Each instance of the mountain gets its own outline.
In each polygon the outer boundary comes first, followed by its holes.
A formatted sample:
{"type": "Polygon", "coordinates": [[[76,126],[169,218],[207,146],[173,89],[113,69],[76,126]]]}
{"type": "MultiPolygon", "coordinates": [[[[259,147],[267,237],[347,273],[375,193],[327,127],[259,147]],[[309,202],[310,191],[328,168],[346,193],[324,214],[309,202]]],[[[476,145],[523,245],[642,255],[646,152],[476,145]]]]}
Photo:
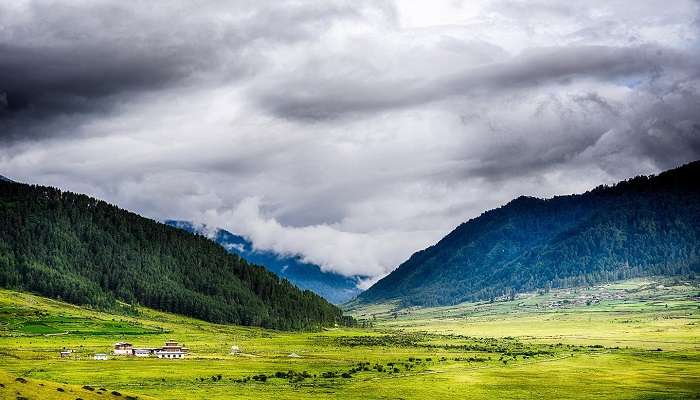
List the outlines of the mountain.
{"type": "Polygon", "coordinates": [[[0,182],[14,182],[8,178],[4,177],[5,176],[0,175],[0,182]]]}
{"type": "Polygon", "coordinates": [[[519,292],[556,287],[569,287],[649,275],[693,274],[700,270],[700,160],[651,177],[642,176],[625,181],[611,187],[602,186],[580,195],[559,196],[547,200],[521,196],[502,207],[487,212],[459,226],[436,244],[414,254],[394,271],[359,296],[358,301],[362,303],[399,299],[403,305],[445,305],[468,301],[490,299],[519,292]]]}
{"type": "Polygon", "coordinates": [[[187,221],[167,220],[166,224],[209,237],[231,253],[236,254],[253,264],[262,265],[279,276],[288,280],[299,288],[313,291],[334,304],[340,304],[348,301],[358,295],[361,291],[357,286],[358,281],[364,277],[360,276],[348,277],[330,272],[325,272],[317,265],[305,262],[298,256],[289,256],[278,254],[272,251],[255,249],[252,243],[243,237],[222,229],[211,229],[204,225],[198,225],[187,221]]]}
{"type": "Polygon", "coordinates": [[[148,219],[93,198],[48,187],[34,186],[3,181],[0,185],[0,287],[29,291],[78,304],[107,309],[115,307],[118,301],[141,304],[155,309],[178,313],[218,323],[230,323],[291,330],[310,329],[351,321],[343,318],[339,309],[310,291],[303,291],[260,266],[252,265],[206,238],[148,219]]]}

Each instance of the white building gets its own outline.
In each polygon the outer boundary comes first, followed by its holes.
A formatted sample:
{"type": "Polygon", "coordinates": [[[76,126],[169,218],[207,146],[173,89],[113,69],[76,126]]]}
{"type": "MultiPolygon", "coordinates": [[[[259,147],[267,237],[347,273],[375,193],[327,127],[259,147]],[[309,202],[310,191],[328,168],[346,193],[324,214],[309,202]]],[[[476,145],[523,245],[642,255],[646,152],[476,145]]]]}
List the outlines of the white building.
{"type": "Polygon", "coordinates": [[[181,351],[173,351],[155,350],[155,355],[159,358],[177,359],[184,358],[187,354],[181,351]]]}
{"type": "Polygon", "coordinates": [[[169,339],[162,348],[154,351],[154,353],[158,358],[179,359],[184,358],[188,351],[188,349],[180,345],[175,341],[169,339]]]}
{"type": "Polygon", "coordinates": [[[60,357],[62,358],[66,358],[71,356],[72,352],[71,350],[65,349],[60,352],[60,357]]]}
{"type": "Polygon", "coordinates": [[[107,360],[108,358],[106,354],[102,353],[99,353],[94,355],[94,360],[107,360]]]}

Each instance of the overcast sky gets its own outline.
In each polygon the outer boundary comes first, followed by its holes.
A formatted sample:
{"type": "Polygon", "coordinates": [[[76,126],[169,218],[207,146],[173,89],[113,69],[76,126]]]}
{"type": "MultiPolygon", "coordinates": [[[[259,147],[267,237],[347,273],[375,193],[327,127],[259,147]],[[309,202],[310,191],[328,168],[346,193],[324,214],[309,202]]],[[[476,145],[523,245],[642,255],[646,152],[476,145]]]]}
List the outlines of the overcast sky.
{"type": "Polygon", "coordinates": [[[222,227],[250,238],[258,248],[302,256],[328,270],[377,278],[385,275],[414,252],[434,242],[462,222],[522,194],[542,197],[579,192],[639,174],[655,173],[700,158],[700,1],[689,0],[516,1],[512,0],[382,1],[196,1],[130,2],[119,0],[59,1],[0,1],[0,174],[18,180],[87,193],[155,219],[185,219],[222,227]]]}

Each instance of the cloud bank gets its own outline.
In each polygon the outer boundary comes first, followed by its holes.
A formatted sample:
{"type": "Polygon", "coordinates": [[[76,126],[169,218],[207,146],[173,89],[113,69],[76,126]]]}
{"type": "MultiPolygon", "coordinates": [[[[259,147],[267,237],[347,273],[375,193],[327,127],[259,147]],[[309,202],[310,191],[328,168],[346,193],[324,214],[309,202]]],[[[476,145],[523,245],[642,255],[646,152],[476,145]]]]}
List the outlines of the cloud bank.
{"type": "Polygon", "coordinates": [[[112,0],[39,2],[27,0],[0,4],[0,173],[13,179],[88,193],[156,219],[186,219],[228,229],[250,238],[256,247],[299,256],[331,272],[372,277],[365,285],[389,272],[415,251],[430,245],[460,223],[519,195],[546,196],[578,192],[639,174],[653,173],[700,158],[700,3],[691,0],[659,1],[593,1],[577,4],[555,1],[328,1],[217,1],[128,4],[112,0]]]}

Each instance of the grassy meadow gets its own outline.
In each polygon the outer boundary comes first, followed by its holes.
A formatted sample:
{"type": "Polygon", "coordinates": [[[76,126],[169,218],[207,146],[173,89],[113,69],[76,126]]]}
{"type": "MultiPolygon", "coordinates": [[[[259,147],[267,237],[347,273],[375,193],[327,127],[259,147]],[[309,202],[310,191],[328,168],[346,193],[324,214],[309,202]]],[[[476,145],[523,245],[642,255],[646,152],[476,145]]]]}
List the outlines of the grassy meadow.
{"type": "Polygon", "coordinates": [[[253,398],[297,399],[310,398],[359,399],[459,398],[674,399],[700,398],[700,287],[697,282],[639,279],[608,285],[521,295],[512,300],[489,303],[467,303],[449,307],[398,309],[392,303],[370,306],[351,305],[347,311],[363,323],[365,328],[337,328],[314,332],[287,332],[213,324],[172,314],[125,306],[122,313],[103,313],[28,294],[1,290],[0,300],[0,398],[15,399],[208,399],[253,398]],[[189,347],[191,354],[182,360],[109,356],[109,361],[92,360],[94,353],[110,353],[115,341],[128,341],[139,347],[158,347],[171,337],[189,347]],[[74,350],[71,358],[58,357],[62,348],[74,350]],[[229,354],[232,344],[241,347],[242,354],[229,354]]]}

